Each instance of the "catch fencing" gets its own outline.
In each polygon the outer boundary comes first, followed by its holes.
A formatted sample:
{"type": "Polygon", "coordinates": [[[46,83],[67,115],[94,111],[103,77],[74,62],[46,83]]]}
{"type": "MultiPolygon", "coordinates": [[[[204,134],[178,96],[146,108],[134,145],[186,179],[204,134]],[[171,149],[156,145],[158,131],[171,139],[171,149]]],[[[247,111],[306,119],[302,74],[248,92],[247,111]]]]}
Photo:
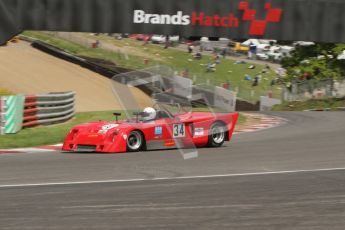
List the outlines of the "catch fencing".
{"type": "Polygon", "coordinates": [[[236,93],[222,87],[199,84],[201,85],[194,85],[192,80],[185,77],[179,76],[177,72],[166,66],[157,66],[141,70],[124,73],[113,76],[114,81],[140,88],[154,98],[155,97],[165,95],[163,98],[168,99],[168,103],[175,103],[169,100],[169,94],[173,99],[179,98],[179,103],[183,102],[188,104],[189,102],[193,105],[207,105],[222,108],[228,111],[235,111],[236,105],[236,93]]]}
{"type": "Polygon", "coordinates": [[[289,87],[284,87],[283,92],[283,101],[305,101],[311,99],[339,98],[345,97],[345,77],[337,80],[332,79],[314,80],[307,80],[300,82],[293,82],[289,87]]]}
{"type": "Polygon", "coordinates": [[[272,98],[266,96],[262,96],[260,99],[260,111],[271,111],[274,106],[277,105],[281,104],[282,102],[281,100],[272,98]]]}
{"type": "Polygon", "coordinates": [[[63,92],[61,93],[52,93],[40,95],[25,96],[24,112],[23,121],[23,127],[25,128],[40,125],[47,125],[65,122],[70,119],[75,115],[75,92],[63,92]]]}

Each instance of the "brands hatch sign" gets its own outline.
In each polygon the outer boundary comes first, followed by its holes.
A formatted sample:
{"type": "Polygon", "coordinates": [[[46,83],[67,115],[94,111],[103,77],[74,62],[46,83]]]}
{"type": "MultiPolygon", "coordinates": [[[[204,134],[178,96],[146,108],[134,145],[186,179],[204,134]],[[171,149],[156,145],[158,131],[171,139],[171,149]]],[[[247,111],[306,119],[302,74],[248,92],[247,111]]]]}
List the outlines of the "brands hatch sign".
{"type": "Polygon", "coordinates": [[[267,12],[265,19],[257,20],[256,15],[257,10],[250,8],[248,1],[241,1],[238,5],[238,10],[243,11],[243,15],[242,18],[236,17],[234,13],[230,12],[224,16],[218,15],[220,14],[208,15],[203,12],[194,12],[190,15],[184,14],[183,11],[177,11],[177,13],[173,15],[165,14],[157,14],[147,13],[143,10],[134,10],[133,19],[133,24],[141,24],[164,25],[176,25],[200,27],[200,26],[209,27],[237,28],[238,28],[241,21],[250,21],[251,23],[248,35],[254,35],[261,36],[265,34],[267,23],[272,22],[277,23],[281,20],[283,9],[277,8],[272,8],[271,3],[266,3],[264,8],[267,12]]]}
{"type": "Polygon", "coordinates": [[[3,43],[11,37],[24,30],[68,31],[83,32],[153,34],[189,36],[244,38],[254,37],[281,40],[293,40],[335,42],[345,42],[345,0],[340,0],[0,0],[0,43],[3,43]]]}
{"type": "Polygon", "coordinates": [[[221,17],[218,15],[211,16],[207,16],[203,13],[193,13],[192,16],[188,15],[183,15],[183,11],[178,11],[176,15],[169,15],[165,14],[161,15],[155,14],[148,14],[141,10],[134,10],[134,18],[133,22],[136,23],[156,24],[171,25],[169,24],[177,25],[181,25],[188,26],[186,25],[200,26],[204,26],[227,27],[239,27],[239,19],[232,14],[229,14],[229,16],[221,17]]]}

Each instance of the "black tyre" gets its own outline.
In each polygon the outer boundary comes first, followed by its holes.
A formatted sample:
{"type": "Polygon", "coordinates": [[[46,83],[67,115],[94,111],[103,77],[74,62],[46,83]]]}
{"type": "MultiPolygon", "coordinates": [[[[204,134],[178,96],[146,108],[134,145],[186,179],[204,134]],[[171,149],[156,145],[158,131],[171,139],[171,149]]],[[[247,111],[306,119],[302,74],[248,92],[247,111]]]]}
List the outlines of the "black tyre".
{"type": "Polygon", "coordinates": [[[219,122],[216,122],[211,126],[210,131],[208,138],[208,146],[211,147],[220,147],[224,144],[226,137],[226,130],[225,125],[219,122]]]}
{"type": "Polygon", "coordinates": [[[128,135],[127,140],[127,151],[130,152],[135,152],[139,151],[144,150],[145,142],[144,137],[141,132],[137,131],[133,131],[128,135]]]}

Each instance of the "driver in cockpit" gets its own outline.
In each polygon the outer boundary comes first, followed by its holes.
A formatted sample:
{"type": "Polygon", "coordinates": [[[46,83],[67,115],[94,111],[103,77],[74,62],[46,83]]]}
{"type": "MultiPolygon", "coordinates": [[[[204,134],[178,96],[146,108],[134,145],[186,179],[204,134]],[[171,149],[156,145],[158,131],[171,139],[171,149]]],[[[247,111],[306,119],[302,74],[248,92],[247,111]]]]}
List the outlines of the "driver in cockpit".
{"type": "Polygon", "coordinates": [[[148,107],[143,110],[143,111],[145,115],[143,117],[143,121],[146,122],[154,121],[155,120],[157,116],[157,112],[154,108],[150,107],[148,107]]]}

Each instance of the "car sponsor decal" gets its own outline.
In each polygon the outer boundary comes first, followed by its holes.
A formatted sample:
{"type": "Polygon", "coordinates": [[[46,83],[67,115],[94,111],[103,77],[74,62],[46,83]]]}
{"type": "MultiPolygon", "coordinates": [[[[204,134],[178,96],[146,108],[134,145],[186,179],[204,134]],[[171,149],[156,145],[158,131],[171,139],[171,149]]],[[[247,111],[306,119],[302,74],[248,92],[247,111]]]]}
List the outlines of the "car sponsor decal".
{"type": "Polygon", "coordinates": [[[154,134],[157,135],[162,135],[163,134],[163,130],[161,126],[157,126],[159,127],[155,127],[155,129],[154,134]]]}
{"type": "Polygon", "coordinates": [[[173,137],[176,138],[185,137],[186,133],[185,135],[185,125],[183,124],[174,124],[173,127],[173,137]]]}
{"type": "Polygon", "coordinates": [[[174,140],[165,140],[164,142],[164,146],[167,147],[172,147],[176,145],[174,140]]]}
{"type": "Polygon", "coordinates": [[[110,124],[102,126],[101,130],[97,133],[104,134],[108,132],[108,131],[114,128],[120,126],[117,124],[110,124]]]}
{"type": "Polygon", "coordinates": [[[205,132],[204,133],[204,128],[195,128],[194,133],[195,136],[203,136],[205,132]]]}

